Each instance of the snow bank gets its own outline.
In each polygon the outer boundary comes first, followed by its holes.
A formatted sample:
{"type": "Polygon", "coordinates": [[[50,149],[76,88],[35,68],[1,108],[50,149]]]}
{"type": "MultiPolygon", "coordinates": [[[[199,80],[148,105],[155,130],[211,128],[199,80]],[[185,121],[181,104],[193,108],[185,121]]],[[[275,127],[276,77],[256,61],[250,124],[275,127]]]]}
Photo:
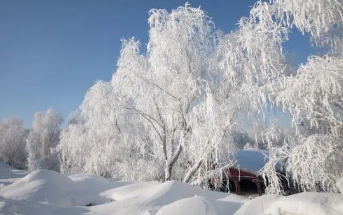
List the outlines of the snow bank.
{"type": "Polygon", "coordinates": [[[270,207],[270,205],[280,196],[276,195],[263,195],[265,196],[261,196],[248,201],[234,214],[237,215],[263,215],[265,214],[265,210],[270,207]]]}
{"type": "Polygon", "coordinates": [[[78,184],[65,175],[53,171],[45,170],[38,170],[31,173],[25,177],[17,181],[12,184],[0,189],[0,195],[6,198],[10,199],[23,200],[33,202],[41,202],[63,206],[83,206],[91,204],[100,204],[105,203],[110,201],[104,197],[102,197],[96,192],[91,192],[93,191],[91,187],[95,185],[93,184],[87,188],[78,184]]]}
{"type": "Polygon", "coordinates": [[[76,185],[79,190],[87,191],[89,193],[98,193],[111,189],[116,188],[134,183],[135,182],[121,181],[111,181],[102,177],[95,175],[86,175],[79,174],[75,175],[68,176],[76,185]]]}
{"type": "Polygon", "coordinates": [[[266,212],[268,214],[290,214],[301,215],[305,214],[316,215],[343,215],[343,195],[339,194],[327,193],[321,193],[309,192],[307,193],[302,193],[290,196],[285,197],[281,197],[272,203],[270,207],[266,212]]]}
{"type": "Polygon", "coordinates": [[[156,186],[160,183],[152,181],[154,182],[139,182],[117,188],[111,189],[101,193],[101,196],[105,196],[105,197],[113,200],[118,201],[126,199],[145,194],[151,191],[156,186]]]}
{"type": "MultiPolygon", "coordinates": [[[[274,195],[266,195],[249,200],[243,197],[232,194],[209,191],[182,182],[172,181],[163,183],[153,182],[142,182],[138,183],[118,181],[110,181],[98,176],[80,175],[66,176],[49,170],[38,170],[11,184],[0,189],[0,214],[23,214],[27,215],[46,214],[61,214],[72,215],[76,214],[121,215],[176,215],[180,214],[195,215],[268,215],[278,214],[307,215],[343,215],[343,194],[324,193],[302,193],[286,197],[274,195]]],[[[13,170],[6,165],[2,165],[2,177],[12,176],[13,170]]],[[[342,182],[338,180],[337,187],[341,187],[342,182]]]]}
{"type": "MultiPolygon", "coordinates": [[[[183,199],[191,198],[195,196],[201,196],[206,197],[205,204],[207,200],[216,203],[210,204],[219,206],[222,204],[232,204],[224,201],[219,201],[219,199],[225,199],[229,195],[235,195],[233,194],[222,193],[205,190],[182,182],[172,181],[163,183],[149,182],[126,186],[111,190],[105,194],[110,195],[118,201],[93,207],[92,206],[91,211],[97,214],[109,214],[108,211],[110,211],[114,214],[118,215],[155,214],[158,212],[161,207],[166,206],[172,203],[178,204],[176,202],[183,199]]],[[[242,203],[237,202],[233,203],[234,207],[242,203]]],[[[194,202],[199,202],[201,199],[195,199],[194,202]]]]}
{"type": "Polygon", "coordinates": [[[194,196],[194,197],[182,199],[162,207],[157,213],[157,215],[173,215],[177,214],[198,215],[223,215],[234,214],[240,207],[242,203],[234,202],[228,202],[220,201],[201,196],[194,196]]]}
{"type": "Polygon", "coordinates": [[[306,192],[288,196],[267,195],[260,197],[251,200],[245,204],[239,209],[235,215],[264,215],[281,214],[304,215],[343,215],[343,195],[339,194],[327,193],[306,192]]]}
{"type": "Polygon", "coordinates": [[[342,178],[338,180],[336,184],[336,186],[339,190],[342,195],[343,193],[343,178],[342,178]]]}
{"type": "Polygon", "coordinates": [[[21,214],[24,215],[62,215],[60,214],[67,215],[76,215],[83,214],[88,212],[90,211],[86,208],[78,207],[62,207],[54,205],[48,204],[44,204],[33,202],[24,201],[20,200],[16,200],[6,199],[0,196],[0,214],[3,215],[21,214]]]}
{"type": "Polygon", "coordinates": [[[23,170],[18,170],[14,169],[8,165],[2,162],[0,162],[0,188],[1,188],[8,185],[13,183],[17,180],[23,177],[28,174],[27,171],[23,170]]]}
{"type": "Polygon", "coordinates": [[[7,177],[12,174],[12,168],[8,165],[2,162],[0,162],[0,176],[1,178],[6,177],[7,177]]]}
{"type": "Polygon", "coordinates": [[[227,197],[229,194],[227,193],[215,192],[207,190],[181,182],[177,181],[169,181],[162,184],[160,184],[155,187],[150,191],[149,198],[147,198],[148,201],[153,202],[158,205],[162,205],[171,203],[180,199],[192,197],[196,195],[199,196],[205,196],[209,198],[215,199],[219,199],[227,197]]]}

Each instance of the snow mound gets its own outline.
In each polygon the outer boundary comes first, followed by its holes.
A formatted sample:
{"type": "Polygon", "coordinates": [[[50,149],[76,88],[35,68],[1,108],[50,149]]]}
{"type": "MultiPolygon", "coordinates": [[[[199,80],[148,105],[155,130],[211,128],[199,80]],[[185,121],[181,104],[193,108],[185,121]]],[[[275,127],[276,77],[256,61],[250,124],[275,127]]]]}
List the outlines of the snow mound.
{"type": "Polygon", "coordinates": [[[343,193],[343,178],[339,179],[336,183],[336,186],[339,190],[342,195],[343,193]]]}
{"type": "MultiPolygon", "coordinates": [[[[18,180],[12,184],[0,189],[0,214],[23,214],[27,215],[46,214],[64,214],[71,215],[75,214],[120,215],[165,215],[176,214],[199,215],[269,215],[273,214],[312,215],[343,215],[343,195],[330,193],[302,193],[289,196],[266,195],[249,200],[243,197],[232,194],[209,191],[179,181],[169,181],[164,183],[152,182],[145,182],[137,183],[118,181],[111,181],[98,176],[86,175],[74,175],[69,177],[52,171],[44,170],[38,170],[18,180]]],[[[12,169],[2,164],[3,173],[11,174],[12,169]]],[[[336,187],[340,187],[342,182],[338,181],[336,187]]]]}
{"type": "Polygon", "coordinates": [[[299,194],[294,195],[285,197],[281,197],[272,203],[270,207],[266,212],[272,214],[278,214],[276,213],[284,214],[288,214],[301,215],[305,214],[318,215],[343,215],[343,195],[340,194],[326,193],[304,192],[299,194]]]}
{"type": "Polygon", "coordinates": [[[232,214],[237,211],[240,207],[242,203],[232,202],[227,202],[210,199],[206,197],[200,196],[194,196],[194,197],[182,199],[162,207],[157,213],[157,215],[173,215],[177,214],[198,215],[223,215],[232,214]]]}
{"type": "Polygon", "coordinates": [[[2,162],[0,162],[0,176],[1,178],[6,177],[7,177],[12,174],[12,168],[8,165],[2,162]]]}
{"type": "Polygon", "coordinates": [[[53,171],[45,170],[37,170],[28,175],[12,184],[0,189],[0,195],[6,198],[10,199],[23,200],[33,202],[41,202],[53,204],[61,206],[83,206],[91,204],[98,204],[108,202],[108,199],[102,197],[97,193],[93,193],[81,186],[80,186],[72,180],[66,176],[53,171]]]}
{"type": "Polygon", "coordinates": [[[269,194],[271,195],[266,195],[255,198],[246,202],[235,214],[236,215],[263,215],[265,214],[265,210],[270,207],[270,205],[280,196],[276,195],[273,195],[269,194]]]}
{"type": "Polygon", "coordinates": [[[28,174],[27,171],[23,170],[18,170],[14,169],[8,165],[2,162],[0,162],[0,188],[1,188],[8,185],[13,183],[17,180],[23,177],[28,174]]]}
{"type": "Polygon", "coordinates": [[[225,193],[209,191],[210,190],[205,190],[201,188],[197,187],[178,181],[169,181],[162,184],[157,185],[154,189],[150,191],[150,195],[152,195],[147,198],[147,201],[154,202],[155,204],[162,205],[171,203],[180,199],[192,197],[195,195],[200,196],[205,196],[209,198],[218,199],[224,198],[228,196],[230,194],[225,193]]]}
{"type": "Polygon", "coordinates": [[[145,194],[151,191],[156,186],[160,184],[157,182],[151,181],[153,182],[139,182],[131,184],[117,188],[111,189],[101,193],[101,195],[113,200],[118,201],[126,199],[145,194]]]}
{"type": "Polygon", "coordinates": [[[120,181],[111,181],[102,177],[95,175],[86,175],[79,174],[75,175],[68,176],[76,185],[80,190],[87,190],[87,192],[94,193],[98,193],[111,189],[116,188],[127,185],[131,184],[134,182],[120,181]]]}
{"type": "MultiPolygon", "coordinates": [[[[209,199],[216,201],[220,199],[227,198],[227,196],[233,194],[222,193],[205,190],[182,182],[174,181],[170,181],[163,183],[151,182],[134,184],[107,191],[106,194],[113,197],[113,198],[118,201],[93,207],[91,207],[91,211],[96,214],[108,214],[108,211],[111,211],[111,214],[121,215],[152,214],[156,214],[160,208],[183,199],[190,198],[196,196],[201,196],[206,197],[206,201],[209,199]]],[[[220,201],[217,205],[224,204],[232,204],[225,201],[220,201]]],[[[241,203],[237,202],[235,203],[231,203],[236,206],[241,203]]],[[[197,199],[193,201],[201,201],[197,199]]]]}
{"type": "Polygon", "coordinates": [[[62,207],[54,205],[37,203],[33,202],[24,201],[20,200],[16,200],[6,199],[0,196],[0,214],[3,215],[17,214],[34,215],[46,214],[47,215],[61,215],[59,214],[68,215],[76,215],[83,214],[89,212],[89,210],[85,208],[77,207],[62,207]]]}
{"type": "Polygon", "coordinates": [[[227,195],[225,198],[217,199],[221,201],[231,202],[235,202],[244,203],[246,202],[248,197],[246,196],[239,195],[231,193],[229,194],[231,195],[227,195]]]}
{"type": "Polygon", "coordinates": [[[241,207],[234,215],[265,215],[276,214],[309,215],[343,215],[343,195],[339,194],[327,193],[306,192],[288,196],[267,195],[260,197],[256,198],[248,202],[241,207]]]}

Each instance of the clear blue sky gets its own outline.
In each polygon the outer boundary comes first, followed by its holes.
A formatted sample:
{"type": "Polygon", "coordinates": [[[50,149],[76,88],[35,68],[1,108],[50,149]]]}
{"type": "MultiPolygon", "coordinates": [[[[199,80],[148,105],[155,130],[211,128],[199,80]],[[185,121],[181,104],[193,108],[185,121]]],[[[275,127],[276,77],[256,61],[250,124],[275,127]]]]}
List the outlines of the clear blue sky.
{"type": "MultiPolygon", "coordinates": [[[[112,74],[116,69],[116,63],[121,47],[120,39],[135,36],[144,44],[148,41],[148,11],[152,8],[165,8],[169,10],[185,4],[185,0],[57,0],[53,1],[41,0],[0,0],[0,120],[14,116],[24,120],[24,127],[31,127],[33,115],[36,111],[44,111],[51,107],[60,111],[65,118],[82,103],[85,92],[97,80],[110,80],[112,74]]],[[[217,27],[227,32],[236,28],[236,24],[239,18],[249,14],[250,7],[256,0],[189,0],[190,5],[196,7],[201,6],[213,19],[217,27]]],[[[303,62],[310,51],[314,51],[308,45],[308,38],[304,37],[297,33],[293,36],[292,43],[286,44],[286,48],[291,52],[296,52],[296,63],[303,62]]]]}

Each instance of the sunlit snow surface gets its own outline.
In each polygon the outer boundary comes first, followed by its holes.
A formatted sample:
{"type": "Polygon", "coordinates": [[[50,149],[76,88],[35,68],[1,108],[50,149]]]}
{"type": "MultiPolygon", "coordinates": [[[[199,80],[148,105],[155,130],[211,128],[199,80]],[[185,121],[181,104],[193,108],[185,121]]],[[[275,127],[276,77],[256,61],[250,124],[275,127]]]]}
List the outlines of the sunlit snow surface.
{"type": "Polygon", "coordinates": [[[343,214],[343,195],[339,194],[317,193],[303,193],[286,197],[282,197],[274,195],[266,195],[249,200],[241,196],[230,194],[209,191],[180,182],[172,181],[164,183],[152,182],[137,182],[111,181],[97,176],[83,175],[75,175],[69,176],[46,170],[39,170],[26,175],[25,171],[14,170],[6,165],[0,163],[0,181],[3,186],[0,190],[0,214],[6,215],[17,214],[31,215],[44,214],[62,214],[66,215],[79,214],[116,214],[134,215],[138,214],[145,215],[176,215],[180,214],[189,215],[252,215],[287,214],[298,215],[307,214],[316,215],[327,214],[338,215],[343,214]]]}

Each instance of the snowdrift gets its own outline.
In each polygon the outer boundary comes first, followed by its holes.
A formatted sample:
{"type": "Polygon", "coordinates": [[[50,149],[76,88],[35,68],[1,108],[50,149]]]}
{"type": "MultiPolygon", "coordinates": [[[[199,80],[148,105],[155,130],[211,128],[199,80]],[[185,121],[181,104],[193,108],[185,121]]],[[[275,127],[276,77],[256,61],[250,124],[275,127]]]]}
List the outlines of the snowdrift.
{"type": "Polygon", "coordinates": [[[177,214],[198,215],[221,215],[234,214],[240,207],[243,203],[235,202],[228,202],[217,200],[212,199],[207,197],[199,196],[194,196],[194,197],[182,199],[162,207],[157,213],[157,215],[173,215],[177,214]]]}
{"type": "Polygon", "coordinates": [[[116,184],[105,179],[91,176],[85,176],[83,179],[74,177],[75,181],[65,175],[53,171],[45,170],[37,170],[10,185],[0,189],[0,195],[6,198],[14,200],[23,200],[33,202],[47,203],[62,206],[82,206],[106,203],[110,201],[110,200],[99,195],[100,192],[106,189],[115,187],[116,184]]]}
{"type": "Polygon", "coordinates": [[[62,207],[54,205],[49,204],[45,204],[39,203],[20,200],[16,200],[6,199],[0,196],[0,214],[3,215],[38,215],[70,215],[83,214],[88,212],[90,211],[86,208],[78,207],[62,207]]]}
{"type": "Polygon", "coordinates": [[[306,192],[288,196],[266,195],[252,200],[243,205],[237,212],[235,215],[269,215],[273,214],[300,215],[343,215],[343,195],[339,194],[327,193],[306,192]]]}
{"type": "Polygon", "coordinates": [[[28,174],[27,171],[23,170],[18,170],[14,169],[8,165],[2,162],[0,162],[0,188],[1,188],[8,185],[25,176],[28,174]]]}
{"type": "MultiPolygon", "coordinates": [[[[266,195],[249,200],[244,197],[226,193],[213,192],[180,182],[172,181],[163,183],[155,182],[137,182],[111,181],[98,176],[84,175],[75,175],[69,176],[46,170],[38,170],[27,175],[11,184],[0,189],[0,215],[20,214],[27,215],[48,214],[55,215],[59,214],[74,215],[78,214],[121,215],[202,215],[264,215],[283,214],[302,215],[306,214],[313,215],[343,215],[343,194],[337,194],[308,192],[285,197],[276,195],[266,195]]],[[[18,176],[15,171],[2,164],[1,177],[18,176]]],[[[342,180],[336,184],[341,187],[342,180]]]]}
{"type": "MultiPolygon", "coordinates": [[[[145,213],[148,214],[156,214],[159,210],[161,208],[172,203],[176,204],[187,205],[182,202],[178,204],[177,201],[189,198],[200,204],[202,202],[209,205],[218,206],[225,204],[225,202],[222,203],[218,200],[225,198],[229,195],[235,196],[231,198],[238,200],[234,204],[237,210],[237,205],[242,205],[242,199],[239,197],[233,194],[222,193],[205,190],[182,182],[172,181],[162,183],[152,182],[138,183],[110,190],[105,193],[107,197],[111,196],[115,202],[97,206],[91,208],[92,211],[97,214],[106,214],[106,211],[112,211],[113,214],[133,215],[145,213]],[[194,196],[201,196],[205,199],[199,199],[194,196]]],[[[178,211],[173,212],[173,208],[178,208],[172,205],[170,209],[161,209],[171,211],[170,214],[179,214],[178,211]]],[[[188,214],[186,207],[185,209],[185,214],[188,214]]],[[[213,213],[216,214],[223,214],[221,213],[213,213]]]]}

